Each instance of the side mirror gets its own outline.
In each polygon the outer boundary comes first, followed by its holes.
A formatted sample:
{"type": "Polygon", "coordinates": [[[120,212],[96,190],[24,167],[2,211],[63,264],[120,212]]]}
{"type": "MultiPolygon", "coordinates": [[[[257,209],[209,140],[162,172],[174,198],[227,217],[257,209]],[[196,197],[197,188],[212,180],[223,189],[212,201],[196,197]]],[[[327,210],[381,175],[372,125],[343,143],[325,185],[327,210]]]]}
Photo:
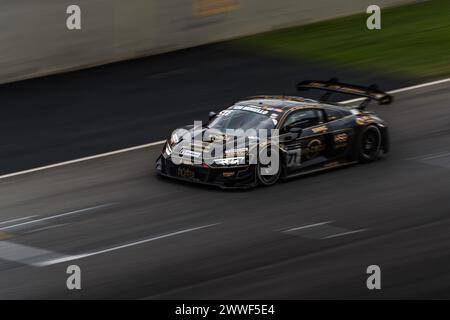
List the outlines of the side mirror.
{"type": "Polygon", "coordinates": [[[208,115],[209,119],[210,120],[211,120],[215,117],[216,117],[217,114],[215,112],[211,111],[211,113],[210,111],[208,115]]]}

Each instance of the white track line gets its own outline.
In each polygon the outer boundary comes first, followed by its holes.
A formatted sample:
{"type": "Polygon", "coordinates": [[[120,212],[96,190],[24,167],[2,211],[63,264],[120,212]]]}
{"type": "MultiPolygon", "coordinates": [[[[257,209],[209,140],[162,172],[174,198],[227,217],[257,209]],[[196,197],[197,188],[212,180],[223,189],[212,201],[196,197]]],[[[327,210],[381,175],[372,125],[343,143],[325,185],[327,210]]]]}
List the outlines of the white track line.
{"type": "Polygon", "coordinates": [[[421,155],[408,158],[405,159],[407,160],[420,160],[432,158],[443,156],[449,154],[450,154],[450,152],[448,151],[444,151],[436,153],[421,155]]]}
{"type": "Polygon", "coordinates": [[[445,83],[450,82],[450,78],[445,78],[447,79],[443,79],[435,81],[417,85],[412,86],[398,89],[389,91],[388,93],[390,94],[394,94],[404,92],[418,89],[427,87],[441,84],[445,83]]]}
{"type": "Polygon", "coordinates": [[[430,156],[425,156],[427,157],[420,158],[420,160],[429,160],[442,157],[446,157],[446,156],[450,155],[450,152],[445,152],[447,153],[442,153],[430,156]]]}
{"type": "Polygon", "coordinates": [[[101,250],[92,252],[89,253],[63,257],[44,261],[34,264],[38,266],[42,267],[61,263],[76,260],[85,258],[106,253],[133,246],[142,244],[153,241],[178,235],[198,230],[218,225],[219,223],[214,223],[216,224],[211,224],[182,230],[170,233],[157,236],[142,240],[101,250]]]}
{"type": "MultiPolygon", "coordinates": [[[[386,93],[391,94],[395,94],[410,91],[427,87],[441,84],[445,83],[450,82],[450,78],[446,78],[446,79],[439,80],[422,84],[407,87],[389,91],[386,93]]],[[[366,98],[357,98],[355,99],[341,101],[341,103],[351,103],[361,101],[365,99],[366,98]]]]}
{"type": "Polygon", "coordinates": [[[14,219],[2,221],[1,220],[0,225],[2,225],[10,223],[24,220],[33,218],[36,216],[28,216],[26,217],[16,218],[14,219]]]}
{"type": "MultiPolygon", "coordinates": [[[[151,147],[163,144],[166,140],[158,141],[146,144],[123,149],[86,157],[50,165],[35,168],[31,169],[3,175],[0,176],[0,179],[4,179],[17,176],[44,170],[63,166],[96,159],[119,154],[132,151],[151,147]]],[[[450,77],[445,79],[439,80],[422,84],[412,86],[398,89],[387,92],[390,94],[394,94],[418,89],[450,82],[450,77]]],[[[359,98],[343,101],[340,103],[351,103],[361,101],[365,98],[359,98]]]]}
{"type": "Polygon", "coordinates": [[[1,179],[22,175],[35,172],[44,170],[63,166],[77,163],[91,160],[99,158],[107,157],[113,155],[124,153],[136,150],[147,148],[165,143],[165,139],[160,141],[154,142],[142,145],[132,147],[118,150],[101,154],[85,157],[55,164],[39,167],[27,170],[17,172],[9,174],[1,175],[0,178],[1,179]]]}
{"type": "Polygon", "coordinates": [[[3,227],[0,228],[0,232],[1,231],[12,229],[23,226],[23,225],[34,224],[44,221],[50,220],[67,216],[81,213],[92,210],[109,206],[111,206],[111,204],[103,204],[105,205],[100,205],[82,209],[64,213],[46,217],[29,221],[3,227]]]}
{"type": "Polygon", "coordinates": [[[340,233],[332,235],[331,235],[321,238],[322,239],[329,239],[338,237],[346,235],[355,234],[353,233],[358,233],[368,230],[366,229],[358,229],[360,230],[356,230],[345,232],[340,233]]]}
{"type": "Polygon", "coordinates": [[[30,234],[47,230],[62,227],[68,225],[67,223],[61,223],[63,224],[51,225],[47,226],[30,230],[31,231],[26,231],[25,234],[30,234]]]}
{"type": "Polygon", "coordinates": [[[323,222],[307,225],[306,225],[285,230],[282,232],[290,232],[305,229],[320,226],[332,223],[333,221],[325,221],[327,222],[323,222]]]}

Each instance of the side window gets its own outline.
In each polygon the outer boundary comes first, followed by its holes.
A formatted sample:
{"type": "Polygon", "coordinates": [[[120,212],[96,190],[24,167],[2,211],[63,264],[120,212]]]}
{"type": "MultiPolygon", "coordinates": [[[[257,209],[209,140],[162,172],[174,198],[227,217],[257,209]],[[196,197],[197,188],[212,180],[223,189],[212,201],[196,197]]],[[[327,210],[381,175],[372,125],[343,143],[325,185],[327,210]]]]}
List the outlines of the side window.
{"type": "Polygon", "coordinates": [[[303,110],[296,111],[289,115],[285,122],[283,126],[284,131],[288,131],[291,127],[298,127],[303,129],[306,128],[318,125],[323,122],[323,118],[322,111],[313,109],[307,109],[303,110]]]}
{"type": "Polygon", "coordinates": [[[341,118],[347,115],[347,113],[341,110],[330,109],[326,109],[325,111],[327,119],[327,121],[333,121],[341,118]]]}

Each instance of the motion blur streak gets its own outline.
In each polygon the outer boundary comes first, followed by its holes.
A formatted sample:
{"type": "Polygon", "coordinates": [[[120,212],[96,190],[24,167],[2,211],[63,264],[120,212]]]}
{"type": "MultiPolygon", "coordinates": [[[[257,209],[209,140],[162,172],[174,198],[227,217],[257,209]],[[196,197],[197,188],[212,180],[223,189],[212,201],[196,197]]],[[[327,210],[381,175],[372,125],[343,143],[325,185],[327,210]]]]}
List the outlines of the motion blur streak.
{"type": "Polygon", "coordinates": [[[66,212],[88,207],[95,203],[118,203],[93,214],[64,216],[56,222],[67,224],[40,232],[27,233],[23,230],[10,234],[7,242],[68,256],[110,248],[119,243],[130,243],[147,238],[149,234],[160,235],[220,221],[221,225],[155,242],[90,257],[77,261],[82,271],[82,290],[75,295],[65,288],[67,265],[63,263],[40,268],[13,261],[0,260],[0,298],[179,298],[183,299],[214,298],[374,298],[450,298],[450,265],[449,214],[450,160],[447,155],[426,161],[427,155],[449,152],[450,139],[449,84],[442,84],[396,95],[396,102],[390,106],[374,106],[378,114],[388,121],[392,129],[392,154],[369,165],[355,166],[281,183],[269,188],[260,188],[246,192],[227,192],[157,178],[154,173],[154,162],[160,151],[160,147],[139,150],[10,178],[0,181],[0,211],[9,213],[7,219],[17,219],[31,214],[42,216],[51,212],[66,212]],[[281,231],[322,221],[333,221],[334,225],[349,231],[367,229],[363,232],[319,240],[281,231]],[[373,264],[380,265],[384,288],[376,293],[366,289],[366,267],[373,264]]]}
{"type": "Polygon", "coordinates": [[[118,150],[101,154],[90,156],[63,162],[45,166],[31,169],[12,173],[10,174],[0,175],[0,179],[3,179],[13,177],[38,171],[50,169],[58,167],[77,163],[110,156],[122,153],[133,151],[163,144],[166,140],[161,140],[163,141],[159,141],[146,144],[132,147],[118,150]]]}
{"type": "MultiPolygon", "coordinates": [[[[104,153],[95,155],[72,160],[40,167],[21,171],[3,175],[0,175],[0,179],[4,179],[17,176],[54,168],[62,166],[69,165],[77,163],[110,156],[137,150],[142,149],[148,148],[161,145],[166,141],[161,139],[160,141],[152,142],[145,144],[122,149],[104,153]]],[[[386,93],[393,94],[400,93],[419,89],[446,83],[450,82],[450,78],[435,81],[407,87],[389,91],[386,93]]],[[[364,100],[364,98],[358,98],[342,101],[340,103],[347,104],[353,103],[364,100]]]]}
{"type": "MultiPolygon", "coordinates": [[[[23,222],[18,224],[10,225],[3,227],[0,228],[1,231],[18,228],[26,225],[39,223],[44,221],[61,218],[61,217],[65,217],[71,215],[78,214],[97,209],[105,207],[110,206],[110,204],[105,204],[107,205],[101,205],[82,209],[68,212],[51,216],[46,217],[34,220],[23,222]]],[[[24,218],[20,218],[12,220],[9,222],[15,221],[22,220],[30,218],[31,217],[28,217],[24,218]]]]}
{"type": "Polygon", "coordinates": [[[93,252],[55,259],[44,261],[38,264],[38,266],[46,266],[85,258],[114,251],[142,244],[149,242],[166,238],[198,230],[214,226],[218,224],[217,222],[216,224],[212,224],[198,227],[191,228],[157,236],[142,240],[117,246],[115,247],[105,249],[93,252]]]}

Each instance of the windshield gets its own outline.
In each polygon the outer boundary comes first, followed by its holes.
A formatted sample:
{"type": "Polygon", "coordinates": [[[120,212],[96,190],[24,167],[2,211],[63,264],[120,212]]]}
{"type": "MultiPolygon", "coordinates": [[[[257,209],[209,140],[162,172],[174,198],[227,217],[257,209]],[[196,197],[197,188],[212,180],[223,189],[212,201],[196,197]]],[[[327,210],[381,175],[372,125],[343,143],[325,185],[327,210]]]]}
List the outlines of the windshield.
{"type": "Polygon", "coordinates": [[[244,130],[253,129],[266,129],[270,130],[275,128],[276,121],[267,115],[249,111],[239,110],[232,110],[228,109],[223,111],[215,118],[209,123],[208,128],[218,130],[223,132],[227,129],[240,129],[244,130]]]}

